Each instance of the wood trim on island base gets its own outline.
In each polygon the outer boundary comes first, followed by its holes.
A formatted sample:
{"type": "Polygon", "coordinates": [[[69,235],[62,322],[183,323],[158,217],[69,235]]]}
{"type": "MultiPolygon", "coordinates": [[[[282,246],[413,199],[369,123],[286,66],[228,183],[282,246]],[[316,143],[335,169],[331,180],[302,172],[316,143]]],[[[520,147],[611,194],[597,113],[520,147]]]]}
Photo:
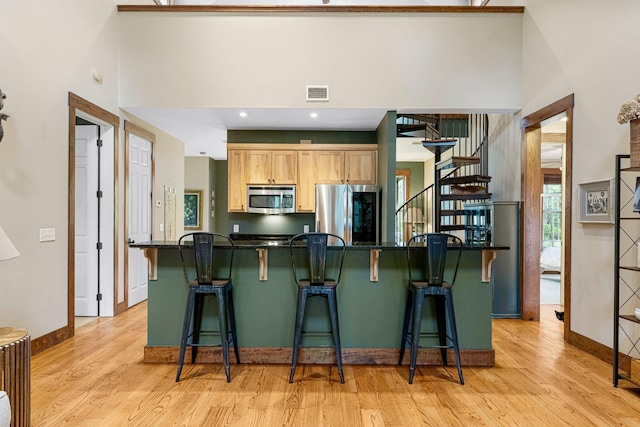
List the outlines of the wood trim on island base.
{"type": "MultiPolygon", "coordinates": [[[[397,365],[399,354],[399,349],[377,348],[348,348],[342,350],[343,364],[397,365]]],[[[240,348],[240,361],[245,364],[291,364],[292,348],[240,348]]],[[[179,346],[145,346],[143,363],[178,363],[179,346]]],[[[334,348],[300,348],[299,363],[304,364],[336,364],[334,348]]],[[[462,366],[470,366],[493,367],[495,363],[495,350],[460,350],[461,362],[462,366]]],[[[204,347],[199,349],[196,363],[222,363],[221,351],[219,347],[204,347]]],[[[443,365],[439,349],[419,349],[417,365],[443,365]]],[[[447,355],[448,365],[455,366],[455,359],[453,350],[449,349],[447,355]]],[[[408,347],[404,356],[403,365],[409,365],[410,351],[408,347]]],[[[186,357],[187,362],[191,360],[191,348],[187,348],[186,357]]],[[[230,360],[236,360],[230,347],[230,360]]]]}

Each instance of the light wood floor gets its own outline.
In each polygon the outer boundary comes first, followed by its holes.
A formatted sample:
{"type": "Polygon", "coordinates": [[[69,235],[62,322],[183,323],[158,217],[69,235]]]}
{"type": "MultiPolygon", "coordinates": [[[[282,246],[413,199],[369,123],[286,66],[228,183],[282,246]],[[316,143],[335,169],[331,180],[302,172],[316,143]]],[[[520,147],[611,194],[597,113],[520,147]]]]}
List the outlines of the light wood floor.
{"type": "Polygon", "coordinates": [[[455,367],[419,367],[413,385],[407,384],[408,366],[345,366],[345,384],[340,384],[334,366],[299,366],[294,384],[288,384],[289,365],[232,365],[232,382],[227,384],[219,364],[186,365],[180,384],[175,382],[176,365],[170,364],[142,364],[143,348],[146,341],[146,307],[144,303],[115,318],[102,318],[78,328],[73,338],[32,358],[32,426],[228,426],[442,426],[502,425],[507,426],[587,426],[640,425],[640,392],[634,389],[612,387],[612,366],[562,342],[562,323],[555,319],[552,306],[545,306],[541,323],[507,319],[494,320],[493,346],[496,351],[496,366],[491,368],[464,367],[465,386],[458,384],[455,367]]]}

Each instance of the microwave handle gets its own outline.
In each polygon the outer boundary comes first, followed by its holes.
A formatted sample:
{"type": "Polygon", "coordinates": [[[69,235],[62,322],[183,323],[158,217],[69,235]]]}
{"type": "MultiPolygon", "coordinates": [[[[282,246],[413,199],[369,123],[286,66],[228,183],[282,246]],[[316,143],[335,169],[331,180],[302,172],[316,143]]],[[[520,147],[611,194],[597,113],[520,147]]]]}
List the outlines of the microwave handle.
{"type": "Polygon", "coordinates": [[[283,195],[283,191],[281,191],[280,194],[280,210],[282,214],[283,208],[283,203],[284,199],[283,195]]]}

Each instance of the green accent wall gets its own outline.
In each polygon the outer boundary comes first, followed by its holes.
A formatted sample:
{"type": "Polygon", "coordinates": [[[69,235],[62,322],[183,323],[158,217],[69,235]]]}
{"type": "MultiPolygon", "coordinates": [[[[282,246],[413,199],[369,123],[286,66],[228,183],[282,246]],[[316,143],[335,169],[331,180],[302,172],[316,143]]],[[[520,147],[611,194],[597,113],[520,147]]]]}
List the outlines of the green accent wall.
{"type": "Polygon", "coordinates": [[[299,144],[301,140],[311,140],[313,144],[377,144],[376,131],[321,131],[299,130],[227,130],[227,143],[272,143],[299,144]]]}
{"type": "MultiPolygon", "coordinates": [[[[349,249],[346,253],[341,281],[338,288],[338,306],[342,347],[347,348],[398,348],[400,344],[408,276],[405,249],[383,249],[380,258],[378,282],[369,282],[369,249],[349,249]]],[[[291,269],[288,248],[269,248],[268,263],[268,281],[258,281],[259,264],[258,253],[253,247],[236,250],[233,274],[234,297],[239,347],[290,347],[292,343],[297,292],[291,269]]],[[[158,279],[149,285],[148,322],[148,346],[179,346],[187,293],[177,249],[158,249],[158,279]]],[[[481,283],[481,250],[467,250],[463,254],[454,289],[456,320],[461,349],[492,349],[491,327],[492,293],[490,283],[481,283]]],[[[328,332],[329,325],[325,299],[318,298],[309,300],[305,327],[328,332]]],[[[215,313],[215,305],[211,299],[206,303],[204,328],[218,329],[215,313]]],[[[432,305],[426,302],[422,332],[436,331],[432,305]]]]}
{"type": "Polygon", "coordinates": [[[395,180],[396,158],[396,127],[397,113],[394,111],[389,111],[384,117],[377,129],[378,157],[378,184],[382,189],[382,241],[387,242],[395,242],[395,180]]]}
{"type": "Polygon", "coordinates": [[[211,198],[210,205],[210,211],[202,214],[206,216],[209,223],[209,230],[212,232],[216,232],[215,220],[210,213],[213,211],[215,212],[215,204],[217,201],[215,195],[217,194],[216,189],[216,173],[217,161],[213,159],[209,159],[209,187],[213,193],[206,196],[211,198]]]}

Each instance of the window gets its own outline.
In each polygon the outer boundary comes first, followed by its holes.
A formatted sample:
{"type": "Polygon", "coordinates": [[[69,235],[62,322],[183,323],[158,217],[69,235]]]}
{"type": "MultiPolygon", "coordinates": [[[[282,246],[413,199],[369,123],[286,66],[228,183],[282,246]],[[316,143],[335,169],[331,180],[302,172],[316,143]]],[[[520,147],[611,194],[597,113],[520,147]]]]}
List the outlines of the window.
{"type": "Polygon", "coordinates": [[[542,198],[542,248],[553,247],[561,247],[562,231],[562,186],[559,184],[544,184],[542,198]]]}

